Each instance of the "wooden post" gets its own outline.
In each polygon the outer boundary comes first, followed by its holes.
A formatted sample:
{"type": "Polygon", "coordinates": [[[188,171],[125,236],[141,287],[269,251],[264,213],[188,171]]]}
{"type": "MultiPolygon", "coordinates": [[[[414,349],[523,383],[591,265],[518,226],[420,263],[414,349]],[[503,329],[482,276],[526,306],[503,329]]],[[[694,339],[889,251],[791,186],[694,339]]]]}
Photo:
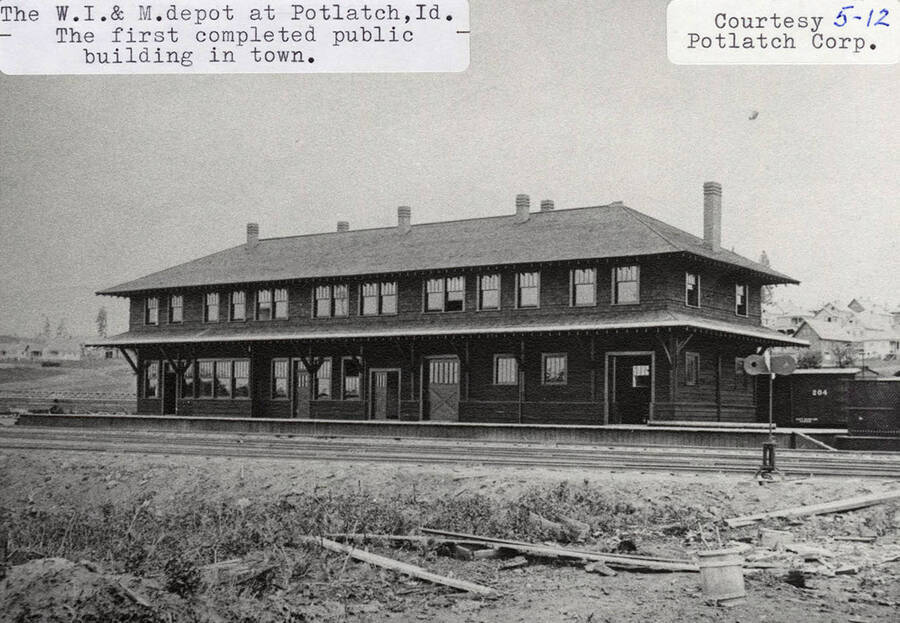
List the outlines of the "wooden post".
{"type": "Polygon", "coordinates": [[[722,356],[719,352],[716,356],[716,408],[717,422],[722,422],[722,356]]]}
{"type": "Polygon", "coordinates": [[[518,424],[523,424],[524,406],[526,398],[525,367],[525,341],[523,337],[520,341],[519,381],[518,424]]]}
{"type": "Polygon", "coordinates": [[[470,372],[470,341],[467,336],[465,339],[465,352],[464,389],[465,402],[469,401],[470,372]]]}

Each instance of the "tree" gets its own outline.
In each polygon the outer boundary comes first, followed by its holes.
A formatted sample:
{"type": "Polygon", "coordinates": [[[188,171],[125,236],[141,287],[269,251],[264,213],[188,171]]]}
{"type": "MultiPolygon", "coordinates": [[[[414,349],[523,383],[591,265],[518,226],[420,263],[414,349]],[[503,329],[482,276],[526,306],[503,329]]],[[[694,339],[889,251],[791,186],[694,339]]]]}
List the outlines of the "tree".
{"type": "MultiPolygon", "coordinates": [[[[770,285],[763,285],[760,291],[760,296],[762,320],[764,325],[770,320],[773,314],[774,300],[774,286],[770,285]]],[[[770,267],[770,261],[765,251],[763,250],[759,259],[759,263],[767,268],[770,267]]]]}
{"type": "Polygon", "coordinates": [[[821,352],[817,350],[807,350],[797,357],[797,367],[805,369],[821,367],[823,357],[821,352]]]}
{"type": "Polygon", "coordinates": [[[855,350],[852,343],[840,343],[832,349],[835,365],[840,368],[849,367],[853,365],[855,357],[855,350]]]}
{"type": "Polygon", "coordinates": [[[97,327],[97,333],[102,339],[107,337],[108,326],[107,311],[105,307],[101,307],[98,312],[95,322],[97,327]]]}
{"type": "Polygon", "coordinates": [[[59,323],[56,330],[56,338],[67,339],[71,337],[67,329],[65,319],[60,319],[59,323]]]}
{"type": "Polygon", "coordinates": [[[49,318],[45,315],[43,319],[43,326],[39,337],[46,339],[51,338],[53,334],[49,318]]]}

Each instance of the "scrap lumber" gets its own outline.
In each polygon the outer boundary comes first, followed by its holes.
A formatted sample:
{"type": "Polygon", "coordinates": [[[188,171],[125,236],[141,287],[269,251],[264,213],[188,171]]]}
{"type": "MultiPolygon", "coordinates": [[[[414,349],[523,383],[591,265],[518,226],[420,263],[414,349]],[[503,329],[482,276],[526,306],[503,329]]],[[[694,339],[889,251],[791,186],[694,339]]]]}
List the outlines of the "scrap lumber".
{"type": "Polygon", "coordinates": [[[592,562],[585,565],[584,570],[589,573],[595,573],[607,576],[614,577],[618,573],[606,565],[600,562],[592,562]]]}
{"type": "Polygon", "coordinates": [[[434,583],[485,596],[492,596],[496,594],[495,590],[489,587],[432,573],[420,567],[368,552],[322,537],[309,537],[308,540],[324,548],[334,552],[346,554],[355,559],[434,583]]]}
{"type": "Polygon", "coordinates": [[[548,557],[555,557],[592,562],[600,562],[615,568],[661,571],[676,571],[699,572],[698,566],[688,561],[682,560],[671,560],[637,556],[600,553],[527,543],[516,541],[424,528],[421,531],[431,534],[436,534],[451,538],[457,538],[472,542],[479,542],[488,546],[492,545],[526,554],[548,557]]]}
{"type": "Polygon", "coordinates": [[[884,492],[853,497],[820,504],[796,507],[728,519],[724,522],[731,528],[745,527],[766,519],[775,518],[800,517],[848,511],[868,507],[900,498],[900,490],[892,490],[884,492]]]}

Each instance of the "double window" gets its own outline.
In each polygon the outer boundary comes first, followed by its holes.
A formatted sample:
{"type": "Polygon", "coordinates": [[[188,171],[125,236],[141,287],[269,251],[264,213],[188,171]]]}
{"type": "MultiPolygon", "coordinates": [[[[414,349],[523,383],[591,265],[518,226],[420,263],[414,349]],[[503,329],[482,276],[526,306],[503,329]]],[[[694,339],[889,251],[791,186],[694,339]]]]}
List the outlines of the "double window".
{"type": "Polygon", "coordinates": [[[748,286],[745,284],[737,284],[735,287],[735,313],[739,316],[748,316],[748,286]]]}
{"type": "Polygon", "coordinates": [[[219,294],[214,292],[212,293],[206,293],[204,301],[204,322],[218,322],[219,318],[219,294]]]}
{"type": "Polygon", "coordinates": [[[274,290],[268,289],[260,290],[257,292],[256,311],[256,320],[284,319],[288,318],[288,292],[286,288],[279,288],[274,290]]]}
{"type": "Polygon", "coordinates": [[[565,385],[567,382],[567,354],[542,354],[542,384],[547,385],[565,385]]]}
{"type": "Polygon", "coordinates": [[[159,324],[159,301],[158,297],[150,297],[145,300],[144,321],[146,325],[155,325],[159,324]]]}
{"type": "Polygon", "coordinates": [[[697,273],[685,272],[685,305],[692,307],[700,307],[700,275],[697,273]]]}
{"type": "Polygon", "coordinates": [[[495,385],[517,385],[519,381],[518,378],[518,361],[512,354],[496,354],[494,357],[493,380],[495,385]]]}
{"type": "Polygon", "coordinates": [[[585,269],[576,269],[572,271],[572,281],[571,304],[574,306],[592,306],[596,304],[596,295],[597,273],[595,268],[587,268],[585,269]]]}
{"type": "Polygon", "coordinates": [[[348,315],[348,286],[341,284],[339,285],[327,285],[317,286],[314,291],[314,317],[344,317],[348,315]]]}
{"type": "Polygon", "coordinates": [[[698,385],[700,373],[700,357],[698,352],[685,352],[685,361],[684,384],[690,386],[698,385]]]}
{"type": "MultiPolygon", "coordinates": [[[[199,398],[233,399],[249,398],[250,393],[249,388],[250,364],[248,359],[237,359],[233,360],[197,360],[197,386],[199,398]]],[[[192,379],[190,384],[194,384],[192,379]]]]}
{"type": "Polygon", "coordinates": [[[612,277],[613,283],[613,304],[634,304],[639,303],[640,299],[639,274],[639,266],[635,265],[629,265],[627,266],[619,266],[614,268],[612,277]]]}
{"type": "Polygon", "coordinates": [[[230,320],[235,321],[242,321],[246,319],[246,295],[245,291],[233,291],[230,296],[230,320]]]}
{"type": "Polygon", "coordinates": [[[479,275],[478,282],[478,309],[483,310],[500,309],[500,274],[479,275]]]}
{"type": "Polygon", "coordinates": [[[397,313],[397,282],[372,282],[361,284],[360,313],[365,316],[382,315],[392,315],[397,313]]]}
{"type": "Polygon", "coordinates": [[[522,272],[517,274],[516,285],[516,304],[518,308],[534,308],[539,306],[540,294],[540,273],[536,271],[531,272],[522,272]]]}
{"type": "Polygon", "coordinates": [[[169,323],[179,323],[183,322],[183,295],[171,295],[169,298],[169,304],[168,313],[169,323]]]}
{"type": "Polygon", "coordinates": [[[465,279],[462,275],[455,277],[446,277],[430,279],[426,281],[426,292],[425,311],[460,311],[464,310],[465,288],[465,279]]]}

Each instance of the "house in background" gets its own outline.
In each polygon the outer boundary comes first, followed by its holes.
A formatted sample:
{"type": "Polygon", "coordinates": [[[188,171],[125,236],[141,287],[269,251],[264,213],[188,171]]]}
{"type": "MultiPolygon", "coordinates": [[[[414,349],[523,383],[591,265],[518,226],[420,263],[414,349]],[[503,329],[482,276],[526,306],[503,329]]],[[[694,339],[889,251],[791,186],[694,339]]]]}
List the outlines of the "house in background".
{"type": "Polygon", "coordinates": [[[246,243],[98,292],[130,299],[130,330],[98,344],[121,348],[138,374],[138,413],[206,416],[576,424],[637,423],[652,421],[756,421],[756,385],[744,372],[743,359],[768,347],[806,345],[801,341],[761,326],[761,288],[766,285],[798,283],[792,278],[721,247],[722,186],[711,181],[703,189],[704,234],[702,239],[618,203],[560,211],[547,199],[533,212],[528,195],[517,195],[514,213],[490,217],[412,225],[410,207],[399,207],[396,226],[355,231],[341,221],[336,232],[260,240],[258,224],[247,224],[246,243]]]}
{"type": "Polygon", "coordinates": [[[794,335],[803,323],[805,321],[814,317],[815,312],[794,303],[789,301],[774,302],[770,304],[770,308],[765,319],[765,326],[786,335],[794,335]]]}
{"type": "Polygon", "coordinates": [[[837,354],[840,349],[855,348],[856,339],[847,328],[835,322],[829,322],[824,319],[806,319],[794,334],[796,338],[801,339],[809,343],[808,351],[821,353],[823,367],[830,367],[838,365],[837,354]]]}

